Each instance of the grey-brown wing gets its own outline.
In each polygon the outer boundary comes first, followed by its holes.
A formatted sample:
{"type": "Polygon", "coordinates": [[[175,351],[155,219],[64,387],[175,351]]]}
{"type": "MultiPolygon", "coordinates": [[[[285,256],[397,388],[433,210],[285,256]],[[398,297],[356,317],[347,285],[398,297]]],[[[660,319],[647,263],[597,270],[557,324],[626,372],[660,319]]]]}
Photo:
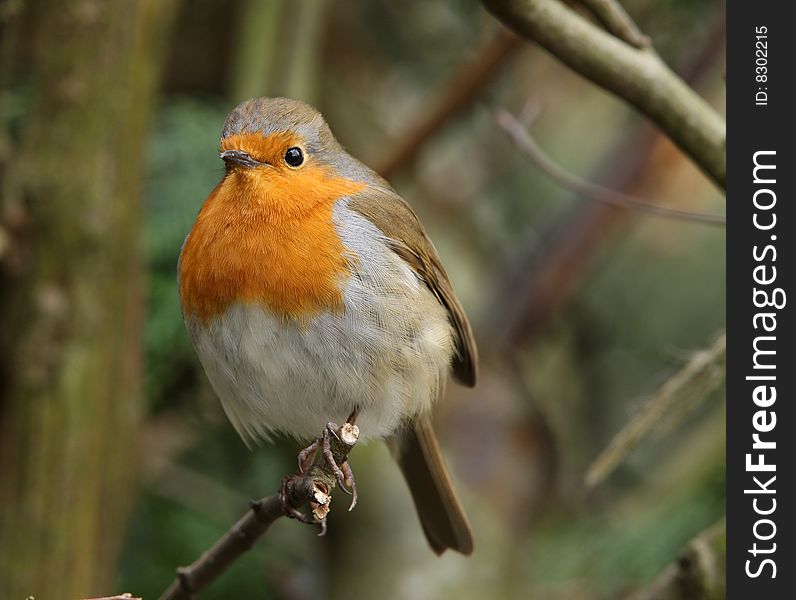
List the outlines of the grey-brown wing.
{"type": "Polygon", "coordinates": [[[410,206],[391,189],[370,186],[350,199],[348,208],[359,213],[377,226],[391,242],[392,249],[403,258],[435,295],[448,312],[457,337],[456,342],[457,354],[453,363],[453,372],[456,379],[466,386],[474,386],[477,378],[477,349],[470,324],[456,295],[436,250],[428,237],[422,224],[410,206]]]}

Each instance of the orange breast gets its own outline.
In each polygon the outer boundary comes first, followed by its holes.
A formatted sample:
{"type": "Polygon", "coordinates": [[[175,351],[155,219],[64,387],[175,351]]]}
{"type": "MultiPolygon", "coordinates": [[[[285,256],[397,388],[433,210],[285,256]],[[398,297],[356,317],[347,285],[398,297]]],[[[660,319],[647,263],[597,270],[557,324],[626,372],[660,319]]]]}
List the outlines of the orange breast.
{"type": "Polygon", "coordinates": [[[336,200],[364,189],[364,184],[332,176],[322,166],[308,166],[299,172],[270,171],[264,176],[261,170],[232,171],[214,190],[206,201],[182,250],[179,269],[180,296],[184,312],[206,322],[225,312],[232,303],[256,303],[281,316],[300,320],[322,311],[341,311],[343,304],[340,286],[350,272],[349,260],[332,222],[332,211],[336,200]]]}

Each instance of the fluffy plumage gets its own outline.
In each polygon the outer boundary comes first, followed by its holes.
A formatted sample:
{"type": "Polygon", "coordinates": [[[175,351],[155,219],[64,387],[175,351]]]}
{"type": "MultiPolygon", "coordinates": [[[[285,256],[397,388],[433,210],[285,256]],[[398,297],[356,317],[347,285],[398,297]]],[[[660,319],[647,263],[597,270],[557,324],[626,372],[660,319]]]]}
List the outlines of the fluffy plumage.
{"type": "Polygon", "coordinates": [[[304,320],[285,318],[253,302],[237,302],[207,324],[195,316],[187,317],[189,334],[207,374],[230,419],[240,433],[250,439],[280,431],[305,440],[318,435],[328,421],[343,422],[356,406],[361,407],[357,422],[365,437],[386,437],[400,428],[408,419],[429,412],[448,369],[453,349],[453,331],[445,309],[402,259],[389,249],[381,232],[365,218],[347,208],[347,198],[335,205],[333,221],[352,267],[351,275],[339,278],[343,307],[338,311],[323,311],[304,320]]]}

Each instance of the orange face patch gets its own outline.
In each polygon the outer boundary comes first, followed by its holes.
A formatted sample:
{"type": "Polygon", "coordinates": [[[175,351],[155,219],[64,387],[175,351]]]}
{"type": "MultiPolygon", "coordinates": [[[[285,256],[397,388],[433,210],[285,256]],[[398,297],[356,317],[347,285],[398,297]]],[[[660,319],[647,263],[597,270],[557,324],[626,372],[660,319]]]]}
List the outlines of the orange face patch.
{"type": "Polygon", "coordinates": [[[300,137],[294,133],[285,131],[272,133],[267,137],[263,137],[260,133],[231,135],[223,139],[220,145],[220,150],[241,150],[247,153],[256,160],[276,166],[281,165],[286,149],[295,146],[303,146],[300,137]]]}
{"type": "Polygon", "coordinates": [[[286,149],[300,143],[296,135],[279,133],[265,138],[258,134],[225,138],[222,149],[241,149],[259,161],[270,165],[252,168],[233,168],[208,197],[182,250],[179,269],[180,295],[185,314],[195,316],[205,323],[222,313],[233,303],[256,303],[279,315],[300,320],[322,311],[340,311],[343,305],[340,285],[351,269],[332,221],[332,211],[336,200],[363,190],[366,184],[339,177],[328,167],[313,161],[309,156],[301,168],[291,168],[280,162],[286,149]]]}

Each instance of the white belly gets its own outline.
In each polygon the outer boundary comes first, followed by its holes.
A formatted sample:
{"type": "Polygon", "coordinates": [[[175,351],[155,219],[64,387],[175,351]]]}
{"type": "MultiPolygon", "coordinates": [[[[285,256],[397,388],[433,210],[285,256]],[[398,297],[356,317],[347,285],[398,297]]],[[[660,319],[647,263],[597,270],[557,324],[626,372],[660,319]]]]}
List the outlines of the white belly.
{"type": "Polygon", "coordinates": [[[364,437],[387,436],[401,426],[403,421],[429,409],[443,386],[454,350],[452,329],[445,309],[405,263],[385,245],[379,231],[364,218],[339,204],[335,211],[335,222],[343,244],[356,258],[357,271],[343,283],[345,311],[341,314],[323,313],[303,324],[271,314],[258,304],[234,305],[221,317],[204,326],[191,319],[187,323],[189,334],[202,364],[233,425],[246,438],[267,437],[270,432],[283,432],[299,438],[317,438],[328,421],[343,422],[355,407],[361,409],[357,422],[364,437]]]}

